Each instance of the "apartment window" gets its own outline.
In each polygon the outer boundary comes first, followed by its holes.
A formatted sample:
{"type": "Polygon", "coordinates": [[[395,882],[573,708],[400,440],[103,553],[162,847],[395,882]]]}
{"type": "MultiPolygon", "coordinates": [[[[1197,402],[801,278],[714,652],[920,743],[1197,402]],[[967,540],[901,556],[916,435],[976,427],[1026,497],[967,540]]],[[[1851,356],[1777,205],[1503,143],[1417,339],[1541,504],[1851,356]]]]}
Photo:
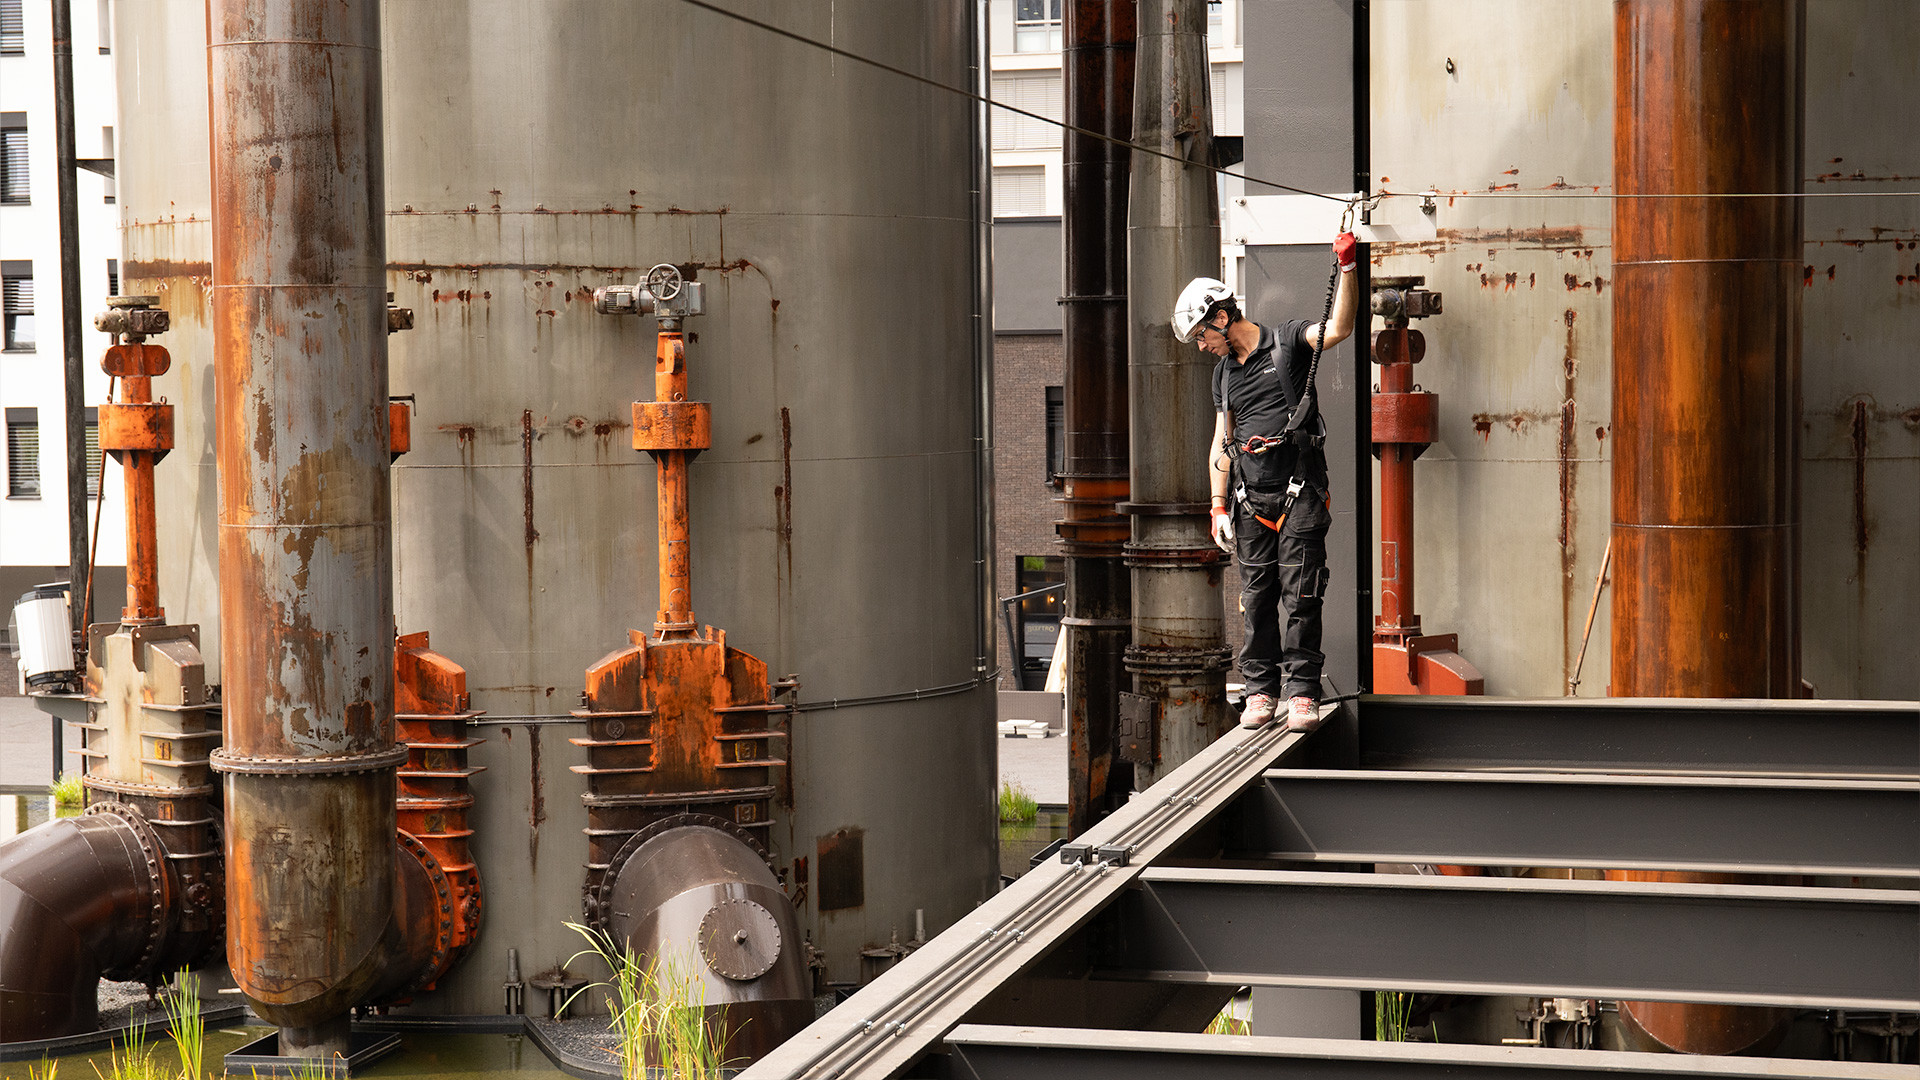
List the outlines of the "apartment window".
{"type": "MultiPolygon", "coordinates": [[[[1207,9],[1208,39],[1210,45],[1218,46],[1230,44],[1225,35],[1223,0],[1208,0],[1207,9]]],[[[103,4],[107,1],[101,0],[103,4]]]]}
{"type": "Polygon", "coordinates": [[[1047,386],[1045,390],[1046,472],[1046,483],[1058,486],[1060,474],[1064,472],[1064,391],[1062,386],[1047,386]]]}
{"type": "Polygon", "coordinates": [[[1057,122],[1063,119],[1064,111],[1062,76],[1056,71],[994,75],[992,100],[1056,121],[1052,123],[1004,110],[996,110],[993,115],[993,149],[998,150],[1025,150],[1058,149],[1062,146],[1061,130],[1057,122]]]}
{"type": "Polygon", "coordinates": [[[1016,52],[1060,52],[1063,45],[1062,14],[1062,0],[1015,0],[1014,45],[1016,52]]]}
{"type": "Polygon", "coordinates": [[[992,169],[993,191],[993,213],[995,217],[1036,216],[1045,214],[1047,207],[1045,166],[997,166],[992,169]]]}
{"type": "Polygon", "coordinates": [[[24,36],[22,0],[0,0],[0,55],[24,55],[24,36]]]}
{"type": "Polygon", "coordinates": [[[31,261],[6,261],[0,264],[0,310],[4,319],[3,347],[7,351],[35,351],[34,298],[31,261]]]}
{"type": "Polygon", "coordinates": [[[110,0],[98,0],[97,5],[98,40],[98,52],[102,55],[107,55],[111,53],[112,38],[110,0]]]}
{"type": "Polygon", "coordinates": [[[100,497],[102,470],[102,453],[99,440],[97,408],[90,407],[85,410],[85,431],[84,442],[88,497],[96,500],[100,497]]]}
{"type": "Polygon", "coordinates": [[[118,259],[107,259],[107,273],[108,291],[107,296],[120,296],[120,284],[118,264],[118,259]]]}
{"type": "Polygon", "coordinates": [[[37,408],[5,408],[8,498],[39,498],[41,494],[39,472],[39,433],[37,408]]]}
{"type": "Polygon", "coordinates": [[[0,204],[24,204],[30,202],[26,114],[22,112],[0,113],[0,204]]]}

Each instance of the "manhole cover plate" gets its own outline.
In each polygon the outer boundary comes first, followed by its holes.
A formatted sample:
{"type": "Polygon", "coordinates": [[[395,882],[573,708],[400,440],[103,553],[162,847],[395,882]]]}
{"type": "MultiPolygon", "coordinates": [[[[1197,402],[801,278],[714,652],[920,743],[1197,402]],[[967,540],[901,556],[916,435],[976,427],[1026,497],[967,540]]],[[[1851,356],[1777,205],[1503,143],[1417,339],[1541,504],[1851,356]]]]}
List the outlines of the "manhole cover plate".
{"type": "Polygon", "coordinates": [[[712,907],[702,919],[699,936],[702,953],[710,968],[726,978],[743,981],[757,978],[770,970],[781,953],[781,935],[774,915],[761,905],[748,899],[727,899],[712,907]]]}

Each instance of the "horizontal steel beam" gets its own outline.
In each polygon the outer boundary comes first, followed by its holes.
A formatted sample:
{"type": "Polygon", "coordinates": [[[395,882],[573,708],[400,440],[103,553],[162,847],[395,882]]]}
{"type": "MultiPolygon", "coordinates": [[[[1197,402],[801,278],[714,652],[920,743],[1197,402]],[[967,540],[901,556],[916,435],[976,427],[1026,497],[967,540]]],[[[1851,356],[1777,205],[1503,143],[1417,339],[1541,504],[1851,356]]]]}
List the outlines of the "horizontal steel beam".
{"type": "Polygon", "coordinates": [[[1504,1080],[1574,1080],[1602,1076],[1620,1080],[1912,1080],[1911,1066],[1866,1063],[1480,1046],[1077,1029],[1040,1029],[963,1025],[948,1036],[947,1080],[1267,1080],[1280,1075],[1292,1080],[1454,1080],[1474,1074],[1504,1080]]]}
{"type": "Polygon", "coordinates": [[[1273,771],[1238,802],[1226,842],[1229,857],[1349,863],[1399,862],[1869,876],[1920,876],[1920,781],[1799,779],[1551,773],[1280,770],[1273,771]]]}
{"type": "Polygon", "coordinates": [[[1362,767],[1446,770],[1512,769],[1546,771],[1577,769],[1616,772],[1830,776],[1920,777],[1920,702],[1772,701],[1742,699],[1515,699],[1376,696],[1361,698],[1359,712],[1359,762],[1362,767]]]}
{"type": "Polygon", "coordinates": [[[1920,1009],[1920,892],[1767,886],[1153,868],[1111,908],[1096,941],[1098,974],[1111,978],[1157,978],[1226,984],[1408,990],[1491,995],[1558,996],[1909,1011],[1920,1009]]]}

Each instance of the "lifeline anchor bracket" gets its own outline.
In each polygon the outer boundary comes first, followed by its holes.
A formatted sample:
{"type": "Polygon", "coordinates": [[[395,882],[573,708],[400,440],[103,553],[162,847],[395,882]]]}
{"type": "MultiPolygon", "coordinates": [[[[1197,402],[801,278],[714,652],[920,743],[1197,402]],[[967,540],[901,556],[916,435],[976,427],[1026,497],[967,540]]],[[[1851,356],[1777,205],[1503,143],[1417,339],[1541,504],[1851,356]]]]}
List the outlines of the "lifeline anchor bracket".
{"type": "Polygon", "coordinates": [[[1100,863],[1112,867],[1125,867],[1130,865],[1131,856],[1135,849],[1135,845],[1093,845],[1077,843],[1064,844],[1059,850],[1060,861],[1067,864],[1082,863],[1089,864],[1100,863]]]}

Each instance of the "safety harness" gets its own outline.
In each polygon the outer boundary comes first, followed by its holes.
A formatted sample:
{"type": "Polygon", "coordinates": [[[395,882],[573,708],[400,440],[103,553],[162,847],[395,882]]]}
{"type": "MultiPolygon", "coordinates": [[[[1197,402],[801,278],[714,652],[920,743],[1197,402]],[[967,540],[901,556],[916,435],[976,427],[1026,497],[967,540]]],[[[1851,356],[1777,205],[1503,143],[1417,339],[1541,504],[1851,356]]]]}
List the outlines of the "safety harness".
{"type": "Polygon", "coordinates": [[[1245,478],[1240,472],[1239,460],[1242,455],[1259,455],[1290,444],[1303,449],[1322,447],[1326,436],[1305,427],[1317,414],[1314,385],[1341,271],[1336,257],[1328,283],[1319,330],[1301,394],[1280,434],[1276,436],[1253,435],[1242,441],[1228,439],[1224,448],[1234,460],[1234,498],[1246,508],[1255,521],[1277,532],[1281,530],[1296,500],[1306,489],[1307,481],[1301,474],[1299,455],[1276,511],[1270,506],[1260,506],[1249,492],[1245,478]]]}

